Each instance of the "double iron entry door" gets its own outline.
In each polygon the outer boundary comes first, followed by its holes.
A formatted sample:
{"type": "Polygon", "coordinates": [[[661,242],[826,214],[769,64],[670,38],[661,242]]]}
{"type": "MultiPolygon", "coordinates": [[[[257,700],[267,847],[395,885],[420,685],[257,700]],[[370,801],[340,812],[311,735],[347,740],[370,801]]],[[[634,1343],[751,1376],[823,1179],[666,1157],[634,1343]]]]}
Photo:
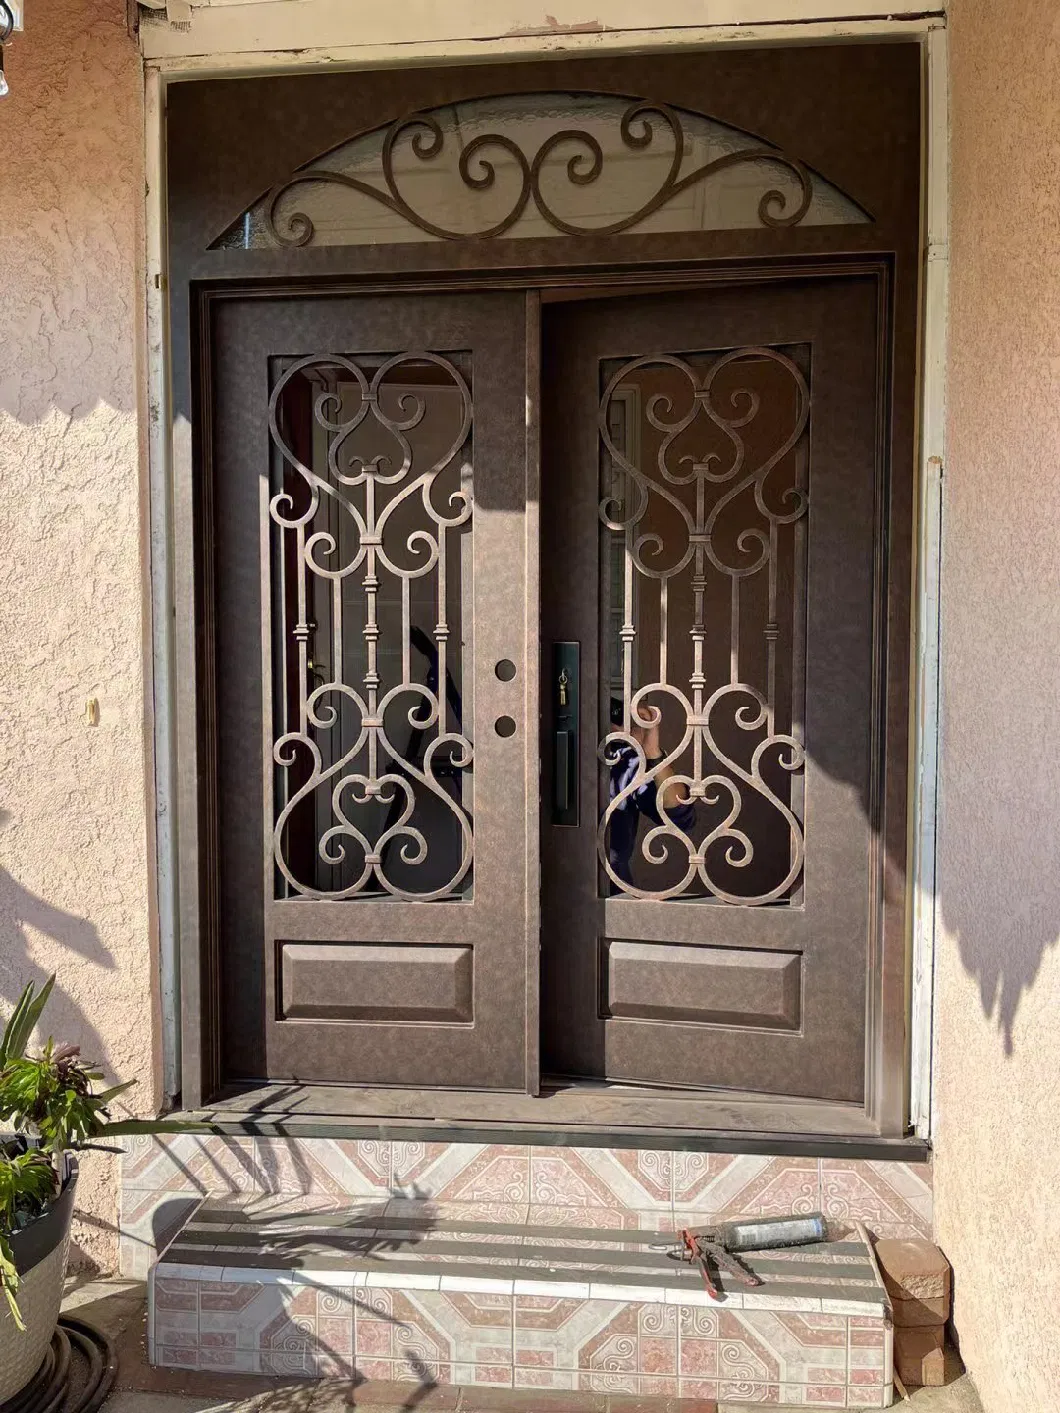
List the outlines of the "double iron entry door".
{"type": "Polygon", "coordinates": [[[866,1006],[876,871],[872,819],[881,390],[877,283],[853,273],[640,292],[569,290],[556,302],[521,292],[232,298],[218,304],[213,325],[213,569],[216,599],[217,901],[225,1071],[230,1079],[528,1090],[543,1075],[700,1090],[714,1087],[860,1103],[865,1092],[866,1006]]]}

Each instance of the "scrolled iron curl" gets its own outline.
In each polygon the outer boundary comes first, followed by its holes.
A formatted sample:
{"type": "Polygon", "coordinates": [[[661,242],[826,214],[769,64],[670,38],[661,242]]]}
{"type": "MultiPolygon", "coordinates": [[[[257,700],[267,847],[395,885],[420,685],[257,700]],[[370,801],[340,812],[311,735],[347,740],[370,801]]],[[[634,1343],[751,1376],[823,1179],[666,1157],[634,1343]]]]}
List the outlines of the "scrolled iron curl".
{"type": "MultiPolygon", "coordinates": [[[[437,480],[460,451],[472,423],[471,392],[456,366],[442,356],[423,350],[392,355],[368,378],[354,362],[338,355],[310,355],[289,366],[270,397],[270,438],[289,468],[306,482],[309,507],[295,517],[291,494],[279,491],[270,502],[271,518],[284,532],[310,524],[322,494],[330,494],[353,519],[357,540],[372,533],[376,567],[400,579],[421,578],[439,561],[441,536],[470,519],[473,501],[467,490],[450,491],[445,509],[431,499],[437,480]],[[398,365],[427,361],[447,372],[460,396],[460,422],[451,442],[424,472],[412,476],[412,450],[404,433],[421,423],[426,409],[422,398],[410,391],[398,395],[399,417],[388,416],[379,404],[379,390],[398,365]],[[297,372],[326,365],[337,367],[359,386],[362,400],[350,418],[341,418],[341,400],[331,391],[316,397],[313,410],[316,422],[333,436],[328,468],[338,485],[312,471],[284,439],[278,411],[284,389],[297,372]],[[350,464],[347,473],[340,472],[336,449],[369,415],[396,438],[402,452],[401,465],[384,455],[350,464]],[[408,531],[404,547],[413,563],[398,566],[381,544],[387,521],[396,508],[410,499],[421,506],[436,529],[408,531]],[[367,518],[345,492],[368,477],[378,483],[407,482],[379,513],[367,518]]],[[[469,769],[473,755],[472,742],[458,732],[440,730],[425,750],[421,768],[403,756],[382,725],[364,725],[366,715],[382,718],[401,696],[412,698],[402,709],[411,728],[422,731],[437,728],[443,716],[440,697],[423,684],[403,681],[386,692],[370,713],[366,698],[350,682],[324,681],[303,702],[306,724],[316,732],[332,731],[341,721],[336,699],[345,698],[357,714],[353,741],[329,766],[308,729],[285,732],[274,741],[273,761],[286,771],[303,761],[309,774],[280,811],[274,830],[274,859],[293,892],[321,898],[347,898],[363,890],[373,880],[392,896],[423,901],[455,894],[472,864],[472,830],[469,816],[440,779],[437,758],[446,751],[450,768],[469,769]],[[401,888],[388,877],[382,856],[392,844],[404,865],[420,865],[428,858],[428,841],[413,819],[417,806],[415,782],[451,813],[461,836],[461,858],[450,879],[430,892],[401,888]],[[342,888],[312,887],[297,877],[287,857],[287,832],[292,813],[304,800],[328,790],[332,822],[317,840],[317,855],[327,865],[340,866],[350,858],[349,845],[365,856],[358,877],[342,888]],[[396,808],[396,816],[374,841],[359,827],[346,808],[360,808],[372,801],[396,808]],[[357,764],[371,734],[384,767],[367,775],[357,764]]],[[[330,580],[346,577],[361,565],[367,552],[363,543],[347,564],[331,569],[319,559],[337,554],[338,542],[329,530],[307,534],[302,551],[302,570],[330,580]]]]}
{"type": "Polygon", "coordinates": [[[776,148],[760,145],[725,154],[679,177],[685,149],[685,133],[678,114],[664,104],[639,101],[627,106],[619,122],[620,141],[632,152],[648,149],[656,138],[651,116],[659,117],[672,137],[673,153],[668,170],[654,194],[633,213],[607,225],[580,224],[558,214],[542,191],[541,176],[546,160],[562,146],[576,143],[581,149],[566,159],[565,172],[570,185],[583,188],[596,182],[604,173],[606,158],[598,139],[585,129],[564,129],[546,138],[531,161],[513,138],[501,133],[479,134],[461,152],[458,163],[459,178],[469,191],[488,191],[496,185],[496,165],[485,153],[491,149],[504,152],[515,162],[520,178],[519,189],[507,212],[490,226],[474,232],[445,228],[416,211],[400,191],[394,169],[394,150],[401,137],[409,133],[412,155],[426,163],[439,157],[445,149],[445,133],[432,114],[413,114],[392,124],[385,137],[381,157],[385,190],[350,174],[323,168],[299,170],[272,188],[266,199],[266,225],[278,245],[304,247],[314,240],[315,226],[307,211],[294,210],[278,220],[278,204],[295,187],[317,183],[345,187],[383,205],[425,233],[444,240],[496,238],[511,230],[532,201],[541,216],[556,230],[567,235],[615,235],[630,230],[687,189],[727,168],[754,162],[767,162],[786,169],[797,181],[800,198],[790,211],[791,194],[772,186],[758,200],[758,218],[764,227],[778,229],[798,225],[808,212],[813,196],[812,176],[801,161],[776,148]]]}

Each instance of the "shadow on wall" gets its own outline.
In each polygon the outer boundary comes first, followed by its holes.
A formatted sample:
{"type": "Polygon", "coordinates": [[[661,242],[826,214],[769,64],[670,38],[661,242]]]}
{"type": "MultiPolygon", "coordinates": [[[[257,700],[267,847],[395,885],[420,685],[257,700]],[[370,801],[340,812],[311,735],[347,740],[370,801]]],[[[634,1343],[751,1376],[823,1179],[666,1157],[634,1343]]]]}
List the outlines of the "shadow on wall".
{"type": "MultiPolygon", "coordinates": [[[[6,216],[0,235],[3,278],[0,296],[5,334],[0,341],[0,410],[26,425],[89,418],[101,410],[112,426],[137,410],[135,366],[137,212],[142,196],[142,83],[137,45],[128,32],[124,0],[52,0],[45,16],[27,6],[26,27],[6,47],[5,59],[10,88],[3,110],[4,147],[8,157],[0,174],[0,205],[6,216]]],[[[52,454],[62,471],[63,454],[52,454]]]]}
{"type": "Polygon", "coordinates": [[[962,967],[977,982],[983,1015],[1001,1032],[1006,1057],[1014,1052],[1014,1025],[1022,1002],[1034,987],[1047,952],[1060,943],[1060,851],[1057,840],[1057,800],[1046,787],[1041,764],[1054,754],[1054,746],[1043,738],[1038,751],[1030,738],[1016,746],[1010,733],[1004,759],[1009,778],[989,785],[996,793],[988,805],[986,781],[968,801],[970,766],[963,781],[941,791],[941,813],[962,816],[940,830],[939,870],[944,877],[938,891],[939,932],[956,938],[962,967]],[[1021,757],[1029,757],[1024,770],[1021,757]]]}
{"type": "MultiPolygon", "coordinates": [[[[29,981],[41,986],[49,974],[32,958],[32,931],[40,932],[56,941],[66,952],[110,971],[116,966],[112,955],[102,942],[95,926],[86,919],[61,910],[29,891],[2,866],[3,849],[0,837],[0,1002],[4,1003],[0,1019],[5,1019],[29,981]]],[[[70,982],[60,968],[45,1018],[46,1030],[58,1040],[80,1044],[85,1059],[104,1065],[109,1061],[106,1044],[80,1004],[63,987],[70,982]]],[[[12,824],[10,813],[0,808],[0,835],[12,824]]]]}

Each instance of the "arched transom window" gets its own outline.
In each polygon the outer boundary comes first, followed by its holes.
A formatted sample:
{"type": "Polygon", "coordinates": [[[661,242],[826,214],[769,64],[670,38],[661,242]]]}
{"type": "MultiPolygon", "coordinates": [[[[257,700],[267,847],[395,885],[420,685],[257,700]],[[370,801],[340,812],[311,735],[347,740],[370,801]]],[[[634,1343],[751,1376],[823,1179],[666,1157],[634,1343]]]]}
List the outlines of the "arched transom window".
{"type": "Polygon", "coordinates": [[[363,245],[448,240],[706,231],[863,224],[872,220],[863,208],[792,154],[712,118],[660,104],[607,95],[553,92],[478,99],[412,115],[353,139],[288,175],[242,214],[214,243],[214,248],[363,245]]]}

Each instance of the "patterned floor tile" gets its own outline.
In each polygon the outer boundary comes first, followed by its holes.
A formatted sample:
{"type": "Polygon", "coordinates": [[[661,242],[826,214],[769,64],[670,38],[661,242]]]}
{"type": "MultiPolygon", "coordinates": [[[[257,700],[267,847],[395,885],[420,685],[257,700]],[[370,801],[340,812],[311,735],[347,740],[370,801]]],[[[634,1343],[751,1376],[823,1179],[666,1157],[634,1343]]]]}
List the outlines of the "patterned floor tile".
{"type": "Polygon", "coordinates": [[[153,1362],[157,1367],[193,1370],[199,1369],[199,1351],[197,1347],[159,1345],[155,1347],[153,1362]]]}
{"type": "Polygon", "coordinates": [[[262,1188],[254,1153],[255,1139],[202,1134],[179,1134],[175,1135],[138,1135],[123,1139],[122,1184],[131,1189],[163,1192],[239,1192],[262,1188]]]}
{"type": "Polygon", "coordinates": [[[883,1320],[810,1312],[718,1309],[640,1300],[578,1297],[553,1291],[536,1295],[359,1287],[321,1287],[306,1281],[202,1280],[154,1277],[155,1359],[170,1366],[305,1377],[341,1377],[356,1369],[358,1377],[416,1383],[658,1398],[676,1397],[804,1407],[877,1407],[883,1405],[889,1353],[883,1320]]]}
{"type": "Polygon", "coordinates": [[[581,1228],[595,1228],[607,1231],[670,1231],[671,1225],[668,1213],[656,1207],[640,1209],[617,1206],[577,1206],[534,1203],[528,1207],[527,1225],[553,1226],[564,1225],[581,1228]]]}
{"type": "Polygon", "coordinates": [[[573,1391],[577,1375],[575,1370],[561,1370],[533,1365],[516,1364],[513,1371],[513,1387],[520,1389],[563,1391],[573,1391]]]}
{"type": "MultiPolygon", "coordinates": [[[[232,1373],[258,1374],[264,1372],[274,1372],[271,1368],[263,1368],[263,1355],[261,1350],[240,1350],[227,1347],[200,1346],[198,1366],[199,1370],[232,1373]]],[[[299,1353],[298,1358],[298,1372],[307,1368],[305,1353],[299,1353]]],[[[270,1357],[266,1354],[265,1363],[271,1363],[270,1357]]]]}
{"type": "Polygon", "coordinates": [[[152,1358],[156,1358],[162,1349],[184,1349],[197,1347],[199,1340],[198,1311],[198,1283],[193,1280],[158,1275],[152,1271],[149,1282],[148,1325],[147,1339],[152,1358]]]}
{"type": "Polygon", "coordinates": [[[713,1221],[738,1217],[786,1215],[816,1211],[820,1203],[819,1168],[817,1159],[693,1153],[674,1153],[674,1212],[678,1225],[691,1218],[705,1225],[713,1221]]]}
{"type": "Polygon", "coordinates": [[[517,1366],[595,1370],[600,1372],[677,1377],[677,1308],[656,1303],[572,1298],[543,1295],[515,1297],[514,1359],[517,1366]]]}
{"type": "Polygon", "coordinates": [[[357,1357],[420,1361],[426,1365],[478,1364],[510,1367],[513,1361],[511,1297],[492,1293],[406,1291],[370,1288],[359,1292],[354,1330],[357,1357]]]}
{"type": "Polygon", "coordinates": [[[389,1198],[391,1182],[391,1144],[381,1140],[250,1138],[217,1135],[185,1134],[137,1136],[123,1140],[122,1187],[135,1192],[209,1192],[310,1193],[389,1198]]]}
{"type": "Polygon", "coordinates": [[[719,1324],[717,1311],[693,1306],[675,1306],[678,1322],[678,1374],[682,1381],[686,1379],[704,1381],[717,1379],[719,1359],[718,1342],[719,1324]]]}
{"type": "Polygon", "coordinates": [[[829,1222],[850,1223],[859,1220],[878,1238],[932,1237],[932,1205],[931,1171],[928,1165],[857,1160],[820,1159],[821,1208],[829,1222]]]}
{"type": "MultiPolygon", "coordinates": [[[[251,1222],[281,1229],[287,1222],[296,1225],[316,1216],[329,1217],[341,1212],[354,1225],[361,1223],[369,1224],[372,1218],[385,1214],[390,1194],[359,1199],[345,1194],[276,1192],[245,1195],[234,1210],[236,1227],[251,1222]]],[[[211,1197],[210,1208],[216,1208],[216,1202],[211,1197]]]]}
{"type": "Polygon", "coordinates": [[[527,1203],[529,1199],[529,1149],[523,1145],[453,1143],[410,1143],[393,1143],[391,1181],[395,1196],[439,1202],[488,1202],[506,1205],[527,1203]]]}
{"type": "Polygon", "coordinates": [[[553,1248],[577,1247],[584,1250],[600,1250],[615,1254],[648,1250],[658,1246],[660,1238],[676,1240],[669,1212],[654,1208],[640,1210],[614,1206],[558,1206],[530,1204],[527,1227],[543,1229],[528,1232],[525,1242],[527,1247],[546,1246],[553,1248]],[[569,1227],[581,1230],[594,1229],[607,1232],[645,1232],[643,1242],[625,1241],[619,1244],[612,1240],[594,1241],[591,1236],[565,1237],[553,1234],[551,1228],[569,1227]]]}
{"type": "Polygon", "coordinates": [[[718,1397],[718,1384],[716,1380],[681,1377],[678,1381],[678,1393],[681,1398],[687,1400],[696,1400],[714,1403],[718,1397]]]}
{"type": "Polygon", "coordinates": [[[641,1375],[639,1381],[639,1395],[643,1398],[674,1398],[678,1396],[679,1388],[679,1380],[675,1377],[667,1377],[651,1375],[641,1375]]]}
{"type": "Polygon", "coordinates": [[[720,1402],[739,1402],[767,1406],[780,1404],[780,1385],[770,1385],[741,1380],[737,1381],[721,1379],[718,1384],[718,1397],[720,1402]]]}
{"type": "Polygon", "coordinates": [[[320,1139],[303,1139],[293,1143],[289,1138],[255,1138],[255,1158],[261,1178],[259,1185],[264,1191],[340,1195],[388,1200],[391,1194],[392,1181],[391,1144],[384,1140],[320,1139]]]}
{"type": "Polygon", "coordinates": [[[890,1398],[890,1389],[864,1389],[849,1385],[847,1392],[847,1407],[852,1409],[857,1408],[879,1408],[888,1406],[890,1398]]]}
{"type": "Polygon", "coordinates": [[[535,1147],[530,1150],[531,1204],[567,1207],[615,1207],[643,1210],[654,1209],[668,1216],[672,1209],[672,1154],[666,1151],[593,1148],[559,1148],[535,1147]]]}
{"type": "Polygon", "coordinates": [[[602,1394],[637,1395],[640,1391],[640,1381],[635,1375],[607,1372],[593,1372],[581,1370],[576,1373],[575,1380],[575,1387],[578,1391],[602,1394]]]}
{"type": "Polygon", "coordinates": [[[453,1382],[458,1385],[468,1387],[485,1385],[495,1388],[513,1388],[513,1367],[509,1364],[495,1364],[477,1363],[475,1364],[453,1364],[453,1382]]]}
{"type": "MultiPolygon", "coordinates": [[[[263,1372],[303,1372],[311,1376],[318,1369],[348,1368],[353,1356],[353,1293],[351,1288],[336,1287],[320,1288],[304,1284],[224,1281],[201,1285],[199,1301],[200,1347],[205,1350],[257,1353],[263,1372]]],[[[218,1357],[217,1367],[229,1367],[229,1363],[218,1357]]]]}
{"type": "Polygon", "coordinates": [[[813,1408],[841,1408],[846,1406],[847,1392],[845,1386],[807,1384],[809,1385],[781,1385],[780,1398],[782,1403],[813,1408]]]}

